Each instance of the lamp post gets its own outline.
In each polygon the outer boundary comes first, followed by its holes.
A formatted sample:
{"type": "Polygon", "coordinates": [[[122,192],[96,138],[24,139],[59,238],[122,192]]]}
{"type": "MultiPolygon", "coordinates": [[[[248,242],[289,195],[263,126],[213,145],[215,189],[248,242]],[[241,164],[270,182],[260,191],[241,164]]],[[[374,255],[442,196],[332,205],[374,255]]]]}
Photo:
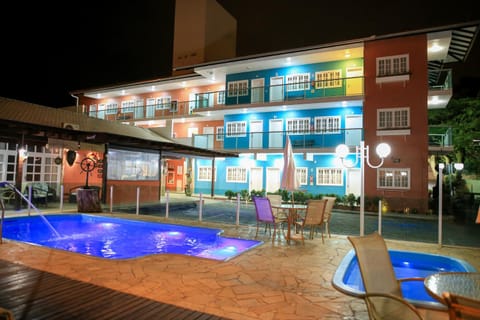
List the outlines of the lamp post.
{"type": "Polygon", "coordinates": [[[450,192],[450,196],[453,197],[454,195],[454,191],[452,185],[452,176],[456,171],[460,171],[463,170],[464,166],[464,164],[462,163],[447,163],[449,182],[450,192]],[[455,168],[455,172],[454,170],[455,168]]]}
{"type": "Polygon", "coordinates": [[[360,202],[360,236],[364,236],[364,222],[365,200],[364,188],[365,182],[365,163],[372,168],[378,168],[382,166],[384,162],[385,157],[389,155],[391,151],[391,147],[386,143],[380,143],[376,148],[376,152],[380,159],[380,163],[376,165],[371,164],[369,158],[369,146],[365,146],[365,142],[361,140],[360,146],[356,146],[356,150],[355,154],[356,158],[355,162],[351,165],[347,165],[344,161],[346,157],[350,152],[349,147],[344,144],[338,145],[336,149],[336,154],[341,160],[344,167],[352,168],[356,166],[359,160],[360,162],[361,179],[360,202]]]}

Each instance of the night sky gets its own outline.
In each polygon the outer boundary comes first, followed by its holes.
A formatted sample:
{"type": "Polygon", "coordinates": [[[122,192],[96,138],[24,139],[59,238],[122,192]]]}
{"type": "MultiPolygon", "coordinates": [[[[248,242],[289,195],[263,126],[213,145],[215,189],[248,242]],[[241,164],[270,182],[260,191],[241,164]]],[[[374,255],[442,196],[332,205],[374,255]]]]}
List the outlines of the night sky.
{"type": "MultiPolygon", "coordinates": [[[[64,7],[46,2],[27,4],[23,2],[9,3],[9,10],[2,10],[3,16],[0,21],[2,45],[0,96],[13,98],[52,107],[74,106],[76,100],[69,96],[70,91],[170,76],[173,46],[174,0],[121,1],[64,1],[64,7]]],[[[368,6],[363,2],[334,1],[330,2],[305,0],[217,0],[238,19],[237,54],[241,56],[365,37],[465,22],[480,19],[480,13],[472,7],[471,1],[457,0],[448,7],[433,1],[406,1],[394,4],[389,1],[368,1],[368,6]]],[[[466,87],[474,85],[477,91],[480,85],[480,39],[479,37],[465,65],[454,65],[454,82],[466,87]]]]}

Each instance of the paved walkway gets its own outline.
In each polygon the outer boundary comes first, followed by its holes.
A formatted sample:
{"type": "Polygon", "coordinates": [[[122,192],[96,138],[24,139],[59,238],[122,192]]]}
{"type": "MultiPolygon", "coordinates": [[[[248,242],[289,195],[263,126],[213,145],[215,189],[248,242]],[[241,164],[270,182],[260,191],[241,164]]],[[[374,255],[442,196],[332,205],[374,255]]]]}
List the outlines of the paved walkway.
{"type": "MultiPolygon", "coordinates": [[[[340,293],[331,286],[332,277],[339,263],[347,252],[352,248],[345,236],[334,234],[322,244],[320,237],[305,241],[305,245],[295,243],[288,245],[280,235],[273,243],[268,236],[262,233],[259,237],[263,244],[226,262],[222,262],[180,255],[154,255],[137,259],[121,260],[108,260],[6,240],[0,246],[0,259],[21,264],[77,280],[198,311],[232,319],[345,319],[368,319],[363,301],[340,293]]],[[[473,248],[440,246],[433,244],[387,240],[387,244],[390,249],[419,251],[451,256],[465,260],[480,271],[480,250],[473,248]]],[[[255,236],[255,227],[182,220],[168,219],[169,223],[183,223],[191,225],[222,227],[225,236],[251,238],[255,236]]],[[[116,216],[165,222],[166,218],[149,215],[113,214],[116,216]]]]}

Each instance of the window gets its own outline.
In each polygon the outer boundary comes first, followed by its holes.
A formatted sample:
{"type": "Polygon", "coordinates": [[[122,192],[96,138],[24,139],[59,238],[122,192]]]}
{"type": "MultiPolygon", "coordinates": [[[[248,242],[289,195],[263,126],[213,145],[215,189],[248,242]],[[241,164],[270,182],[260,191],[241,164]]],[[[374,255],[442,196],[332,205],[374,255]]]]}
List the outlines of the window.
{"type": "Polygon", "coordinates": [[[242,183],[246,183],[247,181],[247,172],[246,168],[236,167],[227,167],[226,182],[242,183]]]}
{"type": "Polygon", "coordinates": [[[297,167],[296,170],[295,174],[301,185],[307,185],[308,177],[308,169],[305,167],[297,167]]]}
{"type": "Polygon", "coordinates": [[[377,61],[377,77],[384,77],[400,75],[409,74],[409,68],[408,55],[396,55],[398,56],[393,56],[377,58],[376,63],[377,61]]]}
{"type": "Polygon", "coordinates": [[[386,109],[377,109],[377,122],[378,120],[377,127],[379,129],[389,129],[408,128],[410,127],[409,118],[409,108],[390,108],[386,109]]]}
{"type": "Polygon", "coordinates": [[[203,166],[199,166],[198,169],[198,181],[211,181],[212,177],[212,167],[203,166]]]}
{"type": "Polygon", "coordinates": [[[341,87],[342,85],[342,74],[341,69],[337,70],[333,70],[320,72],[316,72],[315,75],[315,88],[318,89],[330,88],[341,87]]]}
{"type": "Polygon", "coordinates": [[[339,186],[343,185],[343,169],[339,168],[317,168],[316,173],[316,181],[317,185],[324,185],[339,186]]]}
{"type": "Polygon", "coordinates": [[[288,75],[286,78],[287,87],[287,92],[294,91],[299,91],[308,90],[310,87],[310,77],[309,73],[305,73],[301,74],[296,74],[288,75]]]}
{"type": "Polygon", "coordinates": [[[241,81],[234,81],[228,82],[228,91],[227,95],[228,97],[247,96],[248,94],[248,80],[243,80],[241,81]]]}
{"type": "Polygon", "coordinates": [[[107,103],[106,106],[106,114],[115,114],[117,113],[118,105],[117,103],[107,103]]]}
{"type": "Polygon", "coordinates": [[[133,112],[135,107],[135,103],[134,100],[129,100],[125,101],[122,101],[121,106],[121,112],[124,113],[128,113],[133,112]]]}
{"type": "Polygon", "coordinates": [[[224,105],[225,103],[225,91],[223,90],[217,92],[217,104],[220,105],[224,105]]]}
{"type": "Polygon", "coordinates": [[[241,121],[237,122],[227,122],[226,127],[227,132],[226,135],[228,137],[242,137],[246,136],[246,122],[244,121],[241,121]]]}
{"type": "Polygon", "coordinates": [[[297,119],[288,119],[287,122],[287,133],[290,134],[295,135],[308,133],[310,129],[310,118],[299,118],[297,119]]]}
{"type": "Polygon", "coordinates": [[[107,178],[113,180],[149,180],[158,181],[159,177],[159,154],[154,152],[150,153],[116,149],[110,148],[108,154],[107,178]]]}
{"type": "Polygon", "coordinates": [[[96,117],[97,113],[97,105],[95,104],[89,106],[89,116],[92,117],[96,117]]]}
{"type": "Polygon", "coordinates": [[[177,102],[178,101],[172,101],[170,104],[170,112],[176,112],[178,111],[177,102]]]}
{"type": "Polygon", "coordinates": [[[379,168],[377,172],[378,173],[377,188],[402,189],[410,189],[410,169],[406,168],[379,168]]]}
{"type": "Polygon", "coordinates": [[[170,107],[171,101],[171,97],[169,96],[165,96],[161,97],[157,97],[156,100],[155,109],[158,110],[169,109],[170,107]]]}
{"type": "Polygon", "coordinates": [[[324,116],[320,117],[315,117],[315,133],[321,133],[323,134],[327,133],[332,134],[336,134],[340,133],[340,127],[341,121],[340,116],[324,116]]]}
{"type": "Polygon", "coordinates": [[[223,141],[224,139],[224,127],[216,127],[216,141],[223,141]]]}

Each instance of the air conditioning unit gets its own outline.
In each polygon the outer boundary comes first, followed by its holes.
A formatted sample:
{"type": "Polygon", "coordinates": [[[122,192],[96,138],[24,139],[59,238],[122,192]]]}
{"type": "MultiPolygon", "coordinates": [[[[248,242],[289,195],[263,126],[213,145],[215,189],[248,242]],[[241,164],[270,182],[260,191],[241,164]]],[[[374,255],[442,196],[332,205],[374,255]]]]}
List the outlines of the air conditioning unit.
{"type": "Polygon", "coordinates": [[[63,123],[63,128],[73,130],[79,130],[80,128],[79,124],[71,123],[63,123]]]}

